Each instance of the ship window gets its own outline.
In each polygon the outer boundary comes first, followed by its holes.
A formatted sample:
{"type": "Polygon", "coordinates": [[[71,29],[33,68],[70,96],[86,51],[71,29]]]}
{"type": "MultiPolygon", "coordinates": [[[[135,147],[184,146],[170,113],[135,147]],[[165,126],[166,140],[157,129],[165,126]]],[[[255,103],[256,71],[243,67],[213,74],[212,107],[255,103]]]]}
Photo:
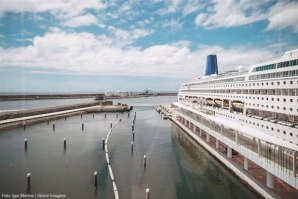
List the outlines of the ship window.
{"type": "Polygon", "coordinates": [[[286,107],[283,107],[283,110],[286,110],[286,107]]]}
{"type": "Polygon", "coordinates": [[[272,132],[274,129],[275,128],[271,128],[272,132]]]}
{"type": "Polygon", "coordinates": [[[293,84],[293,81],[290,81],[290,84],[293,84]]]}
{"type": "Polygon", "coordinates": [[[284,81],[283,83],[285,86],[286,82],[286,81],[284,81]]]}
{"type": "Polygon", "coordinates": [[[271,85],[274,85],[274,82],[271,82],[271,85]]]}
{"type": "Polygon", "coordinates": [[[284,102],[286,102],[286,99],[283,99],[284,102]]]}
{"type": "Polygon", "coordinates": [[[290,102],[293,102],[293,99],[290,99],[290,102]]]}
{"type": "Polygon", "coordinates": [[[277,109],[279,109],[279,106],[277,106],[277,109]]]}
{"type": "Polygon", "coordinates": [[[292,107],[291,109],[290,107],[290,111],[293,111],[292,107]]]}

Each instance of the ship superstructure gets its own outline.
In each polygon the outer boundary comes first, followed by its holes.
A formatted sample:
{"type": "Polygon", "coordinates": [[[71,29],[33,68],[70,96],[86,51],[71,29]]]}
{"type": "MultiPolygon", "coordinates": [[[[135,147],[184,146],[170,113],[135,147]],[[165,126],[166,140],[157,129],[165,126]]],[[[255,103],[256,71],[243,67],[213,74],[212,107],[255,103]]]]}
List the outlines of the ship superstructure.
{"type": "Polygon", "coordinates": [[[267,178],[266,183],[269,188],[274,188],[274,176],[281,179],[297,189],[298,188],[297,169],[298,161],[297,157],[298,145],[298,49],[287,51],[284,55],[252,65],[248,71],[241,69],[218,74],[217,60],[215,54],[207,58],[207,66],[205,75],[201,78],[197,78],[190,82],[182,84],[178,96],[178,101],[174,105],[178,114],[176,119],[199,137],[204,132],[208,143],[210,140],[210,136],[215,139],[217,148],[219,142],[224,144],[227,148],[227,156],[231,159],[233,150],[239,152],[244,158],[244,164],[247,164],[248,160],[258,165],[267,171],[267,178]]]}

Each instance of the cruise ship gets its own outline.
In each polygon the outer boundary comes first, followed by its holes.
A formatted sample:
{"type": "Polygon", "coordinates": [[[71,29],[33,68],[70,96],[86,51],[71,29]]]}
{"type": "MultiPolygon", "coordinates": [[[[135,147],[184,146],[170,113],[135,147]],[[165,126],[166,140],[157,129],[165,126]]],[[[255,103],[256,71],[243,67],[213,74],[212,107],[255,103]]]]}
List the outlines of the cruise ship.
{"type": "Polygon", "coordinates": [[[249,70],[239,69],[218,74],[217,55],[208,55],[206,65],[205,77],[196,78],[189,82],[182,84],[178,96],[178,101],[171,105],[176,114],[173,119],[184,131],[229,168],[244,181],[266,198],[286,197],[287,198],[298,197],[298,153],[298,49],[285,52],[282,56],[266,60],[250,66],[249,70]]]}

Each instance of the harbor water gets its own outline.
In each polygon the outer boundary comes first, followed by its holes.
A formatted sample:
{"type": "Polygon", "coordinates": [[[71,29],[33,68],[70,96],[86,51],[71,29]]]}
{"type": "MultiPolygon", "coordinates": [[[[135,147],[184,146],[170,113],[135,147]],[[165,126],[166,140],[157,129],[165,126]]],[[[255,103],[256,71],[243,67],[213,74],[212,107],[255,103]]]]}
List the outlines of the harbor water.
{"type": "Polygon", "coordinates": [[[225,198],[255,198],[259,197],[204,150],[190,139],[175,125],[168,120],[163,120],[155,110],[157,105],[175,101],[177,97],[148,97],[146,98],[124,99],[114,101],[133,105],[134,109],[129,116],[125,113],[107,113],[106,119],[103,113],[90,114],[79,116],[54,120],[49,123],[42,123],[26,127],[26,129],[20,128],[0,132],[0,194],[59,194],[68,198],[114,198],[114,193],[105,157],[105,153],[102,148],[102,138],[106,137],[111,123],[116,123],[121,117],[122,121],[117,124],[111,133],[108,143],[110,162],[121,199],[144,199],[146,187],[150,189],[150,198],[159,199],[165,198],[170,199],[225,198]],[[136,112],[135,135],[133,141],[132,130],[133,112],[136,112]],[[27,189],[26,173],[31,173],[31,187],[27,189]],[[94,171],[98,171],[98,185],[96,190],[94,186],[94,171]],[[24,138],[28,140],[27,150],[24,149],[24,138]],[[62,145],[65,137],[67,141],[66,148],[62,145]],[[145,168],[143,155],[147,156],[145,168]],[[55,131],[51,126],[55,122],[55,131]],[[134,144],[132,151],[131,146],[132,140],[134,144]],[[81,127],[84,122],[84,131],[81,127]]]}

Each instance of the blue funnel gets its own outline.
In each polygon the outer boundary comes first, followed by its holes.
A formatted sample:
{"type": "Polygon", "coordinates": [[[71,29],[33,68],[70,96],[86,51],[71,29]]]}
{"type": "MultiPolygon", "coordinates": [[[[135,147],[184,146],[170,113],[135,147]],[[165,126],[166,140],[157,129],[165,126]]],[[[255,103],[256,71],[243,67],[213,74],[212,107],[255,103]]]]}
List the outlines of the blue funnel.
{"type": "Polygon", "coordinates": [[[205,76],[214,74],[218,74],[217,56],[215,55],[208,55],[207,57],[206,68],[205,72],[205,76]]]}

